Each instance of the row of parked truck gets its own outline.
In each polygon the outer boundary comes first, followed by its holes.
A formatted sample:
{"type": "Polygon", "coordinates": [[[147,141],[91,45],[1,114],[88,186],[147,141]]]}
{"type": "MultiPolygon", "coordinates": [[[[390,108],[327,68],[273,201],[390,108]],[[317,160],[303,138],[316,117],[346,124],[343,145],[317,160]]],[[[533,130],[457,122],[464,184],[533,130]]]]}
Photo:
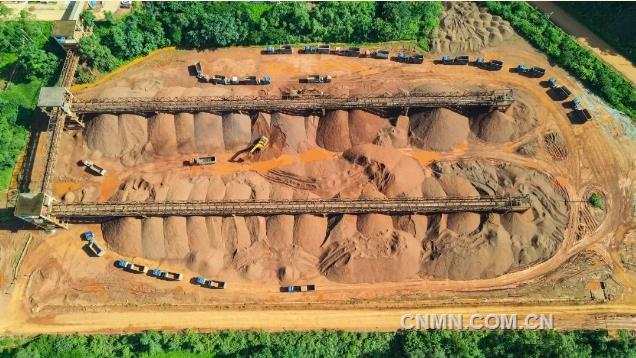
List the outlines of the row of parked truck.
{"type": "MultiPolygon", "coordinates": [[[[133,262],[129,262],[123,259],[120,259],[114,262],[116,267],[128,272],[138,274],[144,274],[164,280],[171,281],[181,281],[184,276],[180,273],[168,271],[163,271],[157,268],[149,270],[148,266],[137,264],[133,262]]],[[[202,276],[198,276],[193,278],[191,282],[194,284],[204,288],[215,289],[226,289],[228,286],[226,282],[212,279],[209,279],[202,276]]],[[[307,285],[299,285],[285,286],[281,287],[280,291],[289,293],[302,292],[313,292],[316,290],[316,286],[312,284],[307,285]]]]}
{"type": "MultiPolygon", "coordinates": [[[[298,54],[331,54],[341,56],[350,57],[384,59],[391,59],[398,62],[409,63],[423,63],[424,58],[423,55],[419,54],[408,55],[401,51],[397,56],[391,58],[389,50],[385,49],[371,50],[363,50],[358,47],[341,48],[339,47],[332,48],[330,44],[321,44],[317,46],[312,46],[308,45],[304,46],[298,50],[298,54]]],[[[293,52],[291,45],[282,45],[276,48],[272,46],[268,46],[260,53],[267,55],[292,54],[293,52]]]]}
{"type": "MultiPolygon", "coordinates": [[[[548,79],[547,84],[550,89],[551,94],[552,98],[559,101],[563,101],[569,98],[572,93],[565,85],[561,85],[557,84],[557,80],[554,76],[548,79]]],[[[583,108],[581,102],[579,98],[574,98],[570,101],[569,105],[572,109],[571,116],[578,122],[584,123],[592,118],[591,113],[585,108],[583,108]]]]}
{"type": "MultiPolygon", "coordinates": [[[[134,274],[143,274],[163,280],[170,281],[182,281],[183,274],[176,272],[162,270],[158,268],[149,269],[148,266],[128,261],[124,259],[119,259],[114,262],[115,267],[134,274]]],[[[226,282],[207,278],[202,276],[198,276],[193,278],[191,282],[196,285],[206,288],[213,289],[226,289],[228,286],[226,282]]],[[[82,239],[88,241],[87,248],[94,256],[102,257],[105,252],[97,242],[93,231],[87,231],[81,234],[82,239]]],[[[314,292],[316,289],[316,285],[311,284],[307,285],[300,285],[284,286],[280,288],[281,292],[293,293],[298,292],[314,292]]]]}
{"type": "Polygon", "coordinates": [[[261,78],[256,76],[252,75],[240,78],[237,76],[211,75],[205,74],[199,61],[194,66],[195,74],[198,80],[202,82],[224,85],[267,85],[271,84],[271,79],[268,75],[261,78]]]}

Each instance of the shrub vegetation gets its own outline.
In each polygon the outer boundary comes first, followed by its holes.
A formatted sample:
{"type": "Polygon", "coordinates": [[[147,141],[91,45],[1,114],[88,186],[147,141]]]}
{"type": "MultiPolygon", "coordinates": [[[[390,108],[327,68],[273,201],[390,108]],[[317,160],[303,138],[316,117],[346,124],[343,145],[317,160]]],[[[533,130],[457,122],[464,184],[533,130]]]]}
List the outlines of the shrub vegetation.
{"type": "Polygon", "coordinates": [[[59,336],[43,335],[27,338],[0,338],[0,357],[149,357],[335,357],[529,357],[633,357],[636,353],[636,341],[630,338],[627,332],[620,332],[616,338],[609,338],[606,331],[584,331],[568,332],[546,331],[438,331],[419,332],[415,331],[391,333],[361,333],[326,331],[272,333],[253,331],[229,331],[207,334],[186,331],[181,333],[147,332],[139,334],[110,336],[104,335],[85,336],[81,335],[59,336]]]}
{"type": "Polygon", "coordinates": [[[564,9],[610,45],[620,52],[634,64],[636,64],[636,26],[634,26],[634,19],[636,19],[636,2],[608,1],[589,2],[567,1],[560,1],[554,3],[564,9]]]}
{"type": "Polygon", "coordinates": [[[614,107],[626,113],[632,118],[636,118],[636,91],[630,82],[625,79],[613,69],[596,57],[590,49],[579,44],[573,36],[567,34],[551,22],[540,12],[525,2],[503,2],[489,1],[484,3],[494,15],[498,15],[511,23],[515,30],[527,39],[532,44],[545,53],[557,63],[576,77],[614,107]]]}
{"type": "Polygon", "coordinates": [[[428,49],[430,32],[439,24],[439,16],[443,8],[441,2],[320,2],[316,3],[294,2],[263,3],[233,2],[148,2],[141,6],[135,6],[130,15],[117,19],[108,14],[105,21],[95,22],[94,16],[85,12],[83,20],[86,25],[94,26],[94,35],[82,39],[80,46],[81,57],[90,66],[100,71],[111,71],[126,61],[166,46],[203,49],[239,45],[259,45],[326,41],[356,43],[402,40],[415,40],[423,50],[428,49]]]}
{"type": "Polygon", "coordinates": [[[60,67],[61,62],[58,56],[61,49],[56,49],[57,45],[51,42],[50,35],[52,24],[49,22],[35,21],[30,14],[24,11],[20,13],[18,18],[9,20],[11,12],[5,5],[0,3],[0,159],[0,190],[6,189],[10,182],[11,175],[17,159],[25,145],[35,108],[37,95],[41,86],[50,82],[55,76],[60,67]]]}

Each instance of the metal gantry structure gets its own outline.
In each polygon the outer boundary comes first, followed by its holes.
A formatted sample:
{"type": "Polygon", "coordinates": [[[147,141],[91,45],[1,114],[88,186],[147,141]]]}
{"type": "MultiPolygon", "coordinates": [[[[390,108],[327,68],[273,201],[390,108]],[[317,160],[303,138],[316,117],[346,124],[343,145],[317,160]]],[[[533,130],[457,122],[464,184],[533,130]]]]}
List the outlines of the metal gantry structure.
{"type": "MultiPolygon", "coordinates": [[[[41,196],[25,195],[22,199],[25,205],[42,202],[46,213],[27,207],[22,218],[46,229],[67,227],[64,222],[77,221],[94,221],[117,217],[214,216],[259,216],[315,214],[319,215],[380,213],[389,214],[426,214],[464,212],[511,212],[527,210],[531,205],[528,196],[456,197],[434,198],[406,198],[375,200],[357,199],[332,199],[277,201],[183,201],[161,202],[112,202],[65,204],[56,202],[50,194],[49,183],[55,166],[60,138],[67,123],[81,123],[76,115],[105,113],[208,112],[255,111],[270,112],[292,112],[361,109],[370,110],[400,109],[406,112],[410,109],[443,107],[456,108],[477,107],[495,109],[506,109],[514,102],[514,93],[510,88],[469,93],[431,93],[376,97],[337,98],[326,96],[306,98],[184,97],[157,98],[152,97],[103,98],[87,100],[75,99],[68,90],[62,106],[50,108],[48,127],[49,136],[47,145],[46,164],[40,187],[41,196]]],[[[65,88],[71,85],[79,59],[77,53],[69,48],[58,85],[65,88]]]]}
{"type": "MultiPolygon", "coordinates": [[[[58,151],[59,139],[65,127],[66,119],[68,115],[59,107],[55,107],[50,111],[47,131],[49,134],[48,142],[46,148],[47,148],[45,169],[41,179],[40,191],[46,193],[49,191],[49,184],[57,158],[58,151]]],[[[74,50],[67,50],[67,54],[60,77],[61,87],[69,87],[72,83],[73,79],[79,60],[79,56],[74,50]]]]}
{"type": "Polygon", "coordinates": [[[500,89],[496,90],[458,94],[452,93],[432,93],[378,97],[344,97],[340,98],[328,97],[288,99],[274,98],[214,97],[140,97],[106,98],[83,100],[79,99],[74,101],[70,107],[73,112],[79,114],[165,112],[169,113],[186,112],[211,112],[254,111],[271,112],[363,109],[371,110],[375,109],[398,108],[406,109],[414,108],[457,107],[480,107],[500,109],[507,109],[514,101],[514,95],[512,89],[500,89]]]}
{"type": "Polygon", "coordinates": [[[528,210],[532,204],[526,195],[514,196],[427,198],[407,198],[372,200],[364,199],[330,199],[275,201],[264,200],[246,201],[182,201],[160,202],[109,202],[68,204],[54,203],[50,215],[67,220],[88,220],[109,217],[150,217],[181,216],[259,216],[282,215],[319,214],[325,215],[334,214],[363,214],[372,213],[395,214],[425,214],[466,212],[516,212],[528,210]]]}

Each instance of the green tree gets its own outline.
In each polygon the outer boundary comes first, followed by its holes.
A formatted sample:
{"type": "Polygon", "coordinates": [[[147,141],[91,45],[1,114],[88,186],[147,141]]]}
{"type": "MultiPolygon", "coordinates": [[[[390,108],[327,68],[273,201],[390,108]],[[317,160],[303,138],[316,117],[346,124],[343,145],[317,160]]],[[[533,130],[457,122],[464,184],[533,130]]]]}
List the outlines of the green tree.
{"type": "Polygon", "coordinates": [[[592,206],[596,208],[602,208],[603,206],[602,198],[601,197],[598,193],[594,192],[589,196],[588,201],[588,203],[592,206]]]}
{"type": "Polygon", "coordinates": [[[50,78],[55,72],[60,62],[57,56],[40,48],[33,44],[30,44],[24,47],[18,58],[18,62],[25,74],[27,79],[32,80],[36,80],[46,78],[50,78]]]}

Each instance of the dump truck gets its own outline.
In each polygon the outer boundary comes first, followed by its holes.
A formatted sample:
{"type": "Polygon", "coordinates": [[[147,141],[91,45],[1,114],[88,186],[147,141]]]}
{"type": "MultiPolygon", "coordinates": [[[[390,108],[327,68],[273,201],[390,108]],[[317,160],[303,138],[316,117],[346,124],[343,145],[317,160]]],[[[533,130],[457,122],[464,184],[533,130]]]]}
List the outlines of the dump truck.
{"type": "Polygon", "coordinates": [[[586,122],[586,121],[591,119],[592,118],[591,114],[587,109],[583,108],[582,108],[580,99],[576,98],[575,98],[571,101],[571,105],[573,109],[573,114],[576,119],[582,122],[586,122]]]}
{"type": "Polygon", "coordinates": [[[345,50],[342,50],[338,48],[336,49],[335,54],[337,55],[349,57],[360,57],[361,51],[362,50],[358,47],[351,47],[345,50]]]}
{"type": "Polygon", "coordinates": [[[103,256],[104,254],[104,250],[99,246],[95,240],[91,240],[87,245],[88,249],[95,255],[99,257],[103,256]]]}
{"type": "Polygon", "coordinates": [[[574,109],[574,114],[577,119],[582,122],[585,122],[591,119],[592,119],[591,113],[586,109],[580,108],[582,109],[574,109]]]}
{"type": "Polygon", "coordinates": [[[227,85],[231,83],[230,79],[225,76],[221,75],[213,75],[208,81],[214,84],[218,84],[227,85]]]}
{"type": "Polygon", "coordinates": [[[551,89],[552,92],[554,97],[555,98],[559,100],[564,100],[566,99],[572,94],[570,90],[565,86],[561,86],[557,85],[557,80],[555,77],[551,77],[548,81],[548,84],[551,89]]]}
{"type": "Polygon", "coordinates": [[[248,153],[253,154],[258,151],[261,151],[266,148],[269,143],[269,139],[265,136],[261,136],[258,140],[252,147],[248,153]]]}
{"type": "Polygon", "coordinates": [[[195,284],[200,285],[201,287],[213,289],[223,289],[227,288],[227,286],[226,282],[209,279],[207,279],[201,276],[199,276],[194,279],[195,284]]]}
{"type": "Polygon", "coordinates": [[[380,50],[378,50],[371,52],[370,57],[377,59],[389,59],[390,53],[388,50],[384,49],[380,50]]]}
{"type": "Polygon", "coordinates": [[[98,166],[91,161],[89,160],[82,160],[80,163],[86,167],[86,170],[96,175],[103,176],[105,175],[107,171],[103,168],[98,166]]]}
{"type": "Polygon", "coordinates": [[[291,45],[282,45],[277,48],[275,48],[272,46],[267,46],[262,52],[262,54],[274,55],[275,54],[291,54],[293,53],[291,45]]]}
{"type": "Polygon", "coordinates": [[[137,264],[130,262],[125,266],[125,270],[134,273],[139,273],[139,274],[148,272],[148,267],[143,265],[137,264]]]}
{"type": "Polygon", "coordinates": [[[118,268],[125,269],[129,264],[129,262],[123,259],[120,259],[115,261],[115,266],[118,268]]]}
{"type": "Polygon", "coordinates": [[[521,64],[517,66],[517,71],[519,74],[523,74],[530,77],[534,77],[538,78],[542,77],[545,73],[545,69],[537,66],[534,66],[530,68],[528,68],[523,64],[521,64]]]}
{"type": "Polygon", "coordinates": [[[424,61],[424,56],[420,54],[407,55],[403,52],[401,52],[395,57],[395,61],[398,62],[410,64],[422,64],[424,61]]]}
{"type": "Polygon", "coordinates": [[[331,52],[331,48],[329,44],[321,44],[316,48],[316,52],[319,54],[330,54],[331,52]]]}
{"type": "Polygon", "coordinates": [[[299,285],[285,286],[281,287],[281,292],[293,293],[298,292],[313,292],[316,290],[316,286],[312,284],[308,285],[299,285]]]}
{"type": "Polygon", "coordinates": [[[300,50],[299,51],[300,54],[314,54],[318,53],[317,51],[317,47],[310,46],[306,45],[300,50]]]}
{"type": "Polygon", "coordinates": [[[163,279],[167,280],[176,281],[181,281],[182,277],[182,274],[174,272],[173,272],[166,271],[162,272],[160,277],[163,279]]]}
{"type": "Polygon", "coordinates": [[[194,158],[188,161],[188,165],[193,166],[199,166],[215,164],[216,162],[216,157],[214,156],[205,156],[207,157],[202,157],[194,158]]]}
{"type": "Polygon", "coordinates": [[[445,65],[467,65],[469,62],[469,56],[464,55],[458,56],[454,58],[450,58],[448,55],[444,55],[441,60],[441,63],[445,65]]]}
{"type": "Polygon", "coordinates": [[[94,233],[91,231],[86,231],[88,232],[84,232],[81,236],[82,239],[89,241],[93,241],[94,239],[94,233]]]}
{"type": "Polygon", "coordinates": [[[237,82],[239,83],[235,83],[235,77],[232,78],[232,84],[253,85],[267,85],[271,84],[271,79],[269,76],[265,76],[261,79],[260,79],[256,76],[247,76],[242,79],[237,82]]]}
{"type": "Polygon", "coordinates": [[[162,271],[158,269],[151,269],[149,273],[151,277],[152,276],[160,279],[174,281],[180,281],[182,278],[182,274],[173,272],[166,271],[162,271]]]}
{"type": "Polygon", "coordinates": [[[502,69],[503,67],[503,61],[497,60],[495,60],[485,61],[485,59],[480,57],[475,61],[475,65],[480,68],[493,71],[497,71],[502,69]]]}
{"type": "Polygon", "coordinates": [[[305,83],[328,83],[332,80],[331,76],[327,75],[322,76],[317,74],[316,75],[312,75],[305,77],[307,78],[300,79],[300,81],[298,82],[305,83]]]}
{"type": "Polygon", "coordinates": [[[194,66],[195,71],[196,73],[196,77],[199,81],[204,82],[209,82],[210,78],[203,72],[202,67],[200,62],[197,62],[194,66]]]}

